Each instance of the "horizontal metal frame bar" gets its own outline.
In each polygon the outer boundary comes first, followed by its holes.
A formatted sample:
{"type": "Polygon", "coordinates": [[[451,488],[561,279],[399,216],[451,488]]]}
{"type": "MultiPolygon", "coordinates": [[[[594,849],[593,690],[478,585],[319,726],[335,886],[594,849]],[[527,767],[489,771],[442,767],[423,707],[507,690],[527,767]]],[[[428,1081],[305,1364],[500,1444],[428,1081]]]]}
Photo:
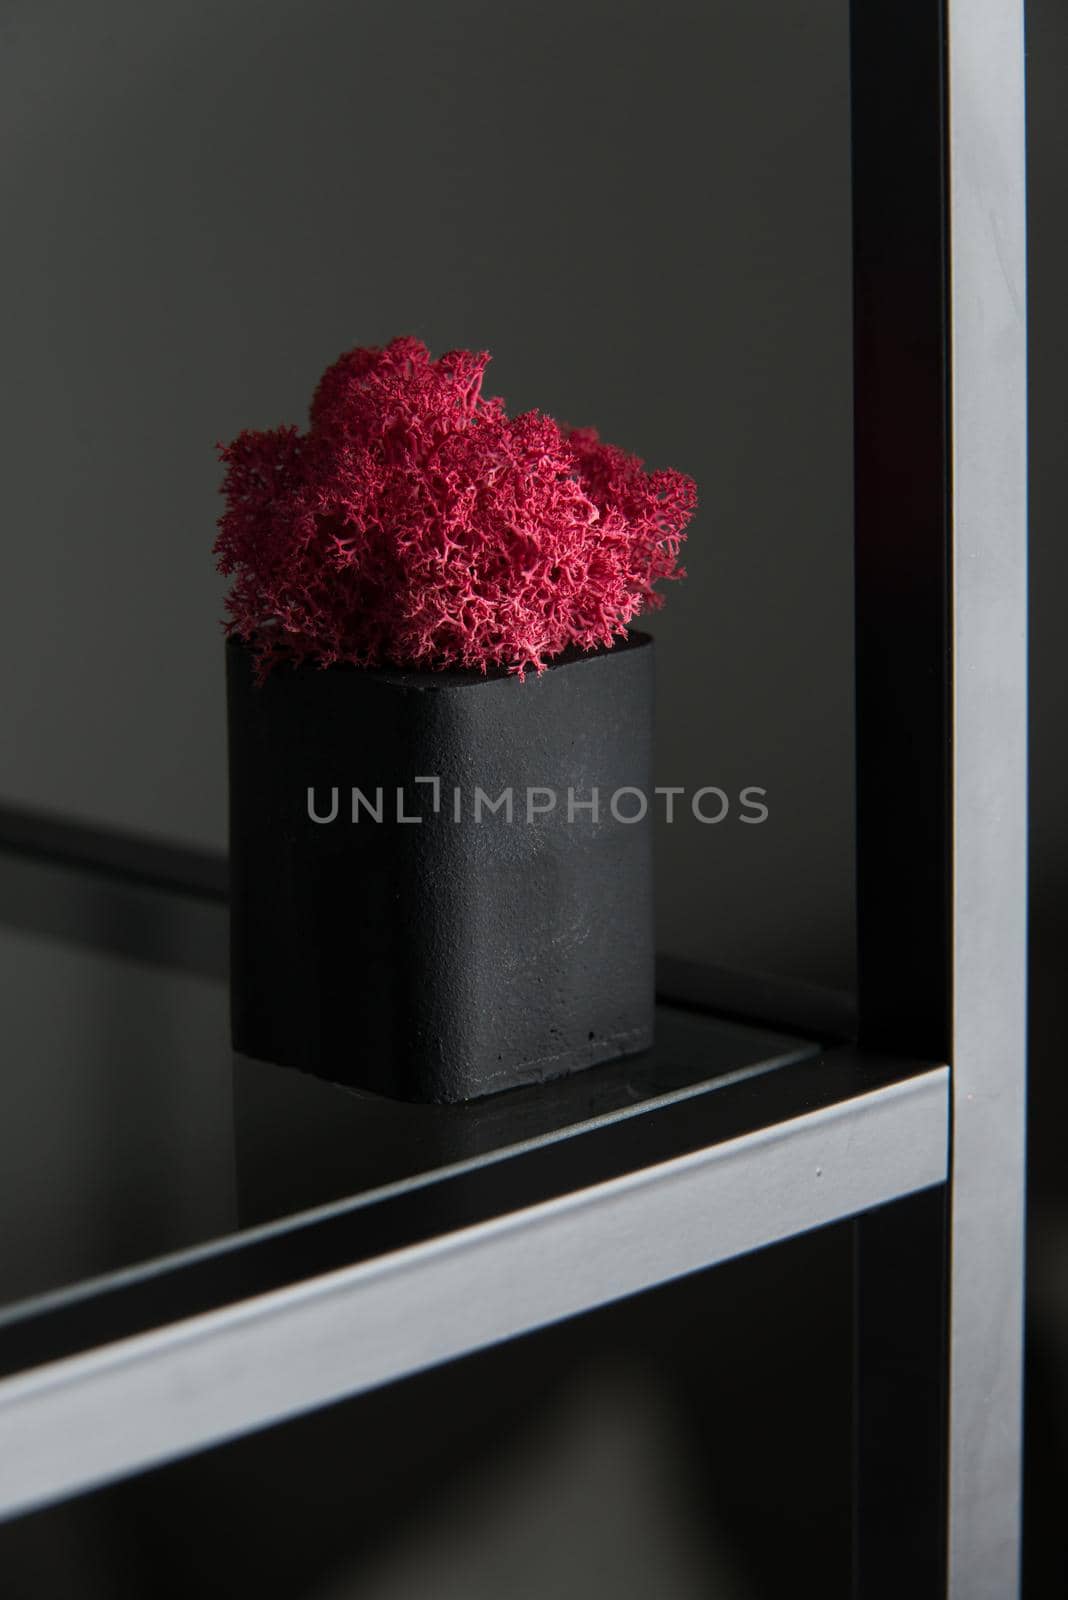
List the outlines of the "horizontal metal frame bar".
{"type": "MultiPolygon", "coordinates": [[[[0,1515],[14,1515],[372,1388],[945,1181],[947,1167],[948,1069],[937,1067],[887,1079],[864,1091],[747,1132],[398,1248],[12,1377],[0,1385],[0,1515]]],[[[438,1186],[439,1216],[451,1217],[448,1188],[471,1177],[438,1186]]],[[[850,1066],[830,1056],[821,1063],[825,1077],[850,1066]]],[[[619,1125],[629,1131],[656,1119],[651,1114],[619,1125]]],[[[539,1155],[534,1153],[498,1165],[505,1171],[539,1155]]],[[[806,1075],[806,1063],[773,1076],[806,1075]]],[[[565,1141],[573,1153],[593,1135],[565,1141]]],[[[698,1111],[700,1099],[675,1110],[698,1111]]]]}
{"type": "MultiPolygon", "coordinates": [[[[269,1293],[543,1203],[770,1130],[884,1088],[923,1069],[923,1065],[841,1049],[823,1052],[811,1046],[727,1073],[696,1080],[682,1091],[553,1127],[526,1124],[526,1136],[511,1117],[497,1133],[505,1142],[485,1148],[466,1138],[441,1168],[432,1164],[384,1185],[357,1190],[348,1198],[228,1234],[217,1241],[15,1306],[0,1313],[0,1379],[269,1293]]],[[[487,1101],[486,1112],[502,1109],[487,1101]]]]}

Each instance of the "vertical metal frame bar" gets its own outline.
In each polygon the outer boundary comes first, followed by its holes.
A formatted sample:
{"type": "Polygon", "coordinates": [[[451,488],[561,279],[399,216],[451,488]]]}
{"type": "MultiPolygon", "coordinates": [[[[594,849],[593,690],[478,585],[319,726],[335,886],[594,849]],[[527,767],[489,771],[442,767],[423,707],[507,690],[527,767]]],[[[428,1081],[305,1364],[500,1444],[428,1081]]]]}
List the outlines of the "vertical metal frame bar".
{"type": "Polygon", "coordinates": [[[863,1044],[949,1059],[952,1069],[953,1125],[949,1201],[895,1205],[857,1224],[857,1593],[1008,1600],[1018,1588],[1022,1338],[1026,901],[1026,487],[1023,0],[852,0],[853,81],[859,1033],[863,1044]]]}
{"type": "Polygon", "coordinates": [[[948,317],[946,266],[945,47],[943,0],[853,0],[851,30],[854,294],[856,760],[857,764],[858,1021],[862,1044],[939,1059],[948,1056],[950,1024],[949,912],[950,708],[948,317]]]}
{"type": "Polygon", "coordinates": [[[1025,93],[1022,0],[948,0],[948,56],[951,361],[953,640],[952,1106],[949,1383],[949,1594],[957,1600],[1001,1600],[1017,1591],[1020,1531],[1026,1042],[1027,483],[1026,382],[1025,93]]]}
{"type": "MultiPolygon", "coordinates": [[[[857,748],[858,1029],[862,1044],[948,1060],[951,1028],[951,619],[945,15],[942,0],[852,0],[851,22],[854,296],[855,586],[857,748]]],[[[940,1192],[860,1218],[856,1224],[856,1420],[854,1589],[859,1600],[939,1600],[946,1592],[946,1196],[940,1192]]]]}

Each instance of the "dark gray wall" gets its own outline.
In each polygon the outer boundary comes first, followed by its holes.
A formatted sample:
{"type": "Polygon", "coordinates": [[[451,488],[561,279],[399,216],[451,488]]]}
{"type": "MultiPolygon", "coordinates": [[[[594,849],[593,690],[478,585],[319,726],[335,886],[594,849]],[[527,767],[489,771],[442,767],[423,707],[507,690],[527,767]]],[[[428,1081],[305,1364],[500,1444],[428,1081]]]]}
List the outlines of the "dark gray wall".
{"type": "Polygon", "coordinates": [[[538,405],[698,478],[703,500],[686,558],[691,575],[656,621],[660,658],[660,782],[768,787],[770,822],[662,830],[661,939],[670,952],[845,984],[851,975],[851,655],[848,127],[846,5],[557,0],[524,9],[484,0],[416,0],[388,5],[292,0],[145,6],[141,0],[57,1],[6,7],[2,58],[6,459],[9,579],[1,661],[10,731],[0,750],[0,797],[202,845],[224,842],[224,748],[218,620],[221,588],[209,554],[218,497],[213,442],[247,426],[301,419],[317,372],[344,347],[414,330],[437,349],[463,344],[493,349],[492,386],[518,408],[538,405]]]}

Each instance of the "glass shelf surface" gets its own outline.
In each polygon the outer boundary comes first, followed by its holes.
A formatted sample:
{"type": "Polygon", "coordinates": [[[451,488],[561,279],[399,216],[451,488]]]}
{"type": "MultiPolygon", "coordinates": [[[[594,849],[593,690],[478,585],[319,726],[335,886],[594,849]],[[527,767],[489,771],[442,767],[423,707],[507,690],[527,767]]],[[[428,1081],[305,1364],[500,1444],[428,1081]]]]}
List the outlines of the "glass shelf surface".
{"type": "Polygon", "coordinates": [[[347,1090],[301,1073],[235,1057],[229,1045],[225,903],[219,898],[139,885],[103,872],[10,852],[0,854],[0,980],[8,1057],[0,1094],[0,1321],[66,1297],[80,1296],[107,1275],[151,1273],[176,1252],[218,1250],[317,1209],[349,1205],[397,1187],[418,1187],[444,1176],[808,1057],[819,1047],[800,1038],[672,1007],[660,1009],[656,1047],[648,1054],[594,1068],[568,1079],[453,1107],[403,1105],[347,1090]]]}

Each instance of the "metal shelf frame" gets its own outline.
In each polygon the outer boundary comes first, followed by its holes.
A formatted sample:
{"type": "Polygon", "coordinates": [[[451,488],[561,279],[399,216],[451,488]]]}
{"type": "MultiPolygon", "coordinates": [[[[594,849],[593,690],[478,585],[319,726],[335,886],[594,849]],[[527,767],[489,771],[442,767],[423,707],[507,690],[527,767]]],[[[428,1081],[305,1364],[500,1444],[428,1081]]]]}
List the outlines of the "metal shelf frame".
{"type": "Polygon", "coordinates": [[[866,1058],[844,1047],[543,1142],[418,1186],[398,1186],[236,1240],[232,1248],[188,1253],[152,1275],[131,1274],[75,1301],[61,1296],[0,1327],[0,1506],[8,1516],[374,1387],[944,1181],[947,1143],[947,1070],[866,1058]]]}
{"type": "Polygon", "coordinates": [[[853,0],[852,21],[857,706],[859,1039],[866,1046],[931,1055],[952,1064],[950,1172],[944,1206],[858,1225],[858,1593],[867,1599],[906,1590],[978,1600],[1012,1596],[1019,1586],[1026,1040],[1026,750],[1027,526],[1024,44],[1021,0],[853,0]],[[894,1290],[912,1275],[918,1284],[906,1308],[894,1290]]]}
{"type": "MultiPolygon", "coordinates": [[[[21,1512],[843,1218],[856,1218],[856,1594],[863,1600],[900,1595],[1005,1600],[1018,1591],[1021,1454],[1026,906],[1026,519],[1024,57],[1021,0],[852,0],[859,992],[854,1040],[581,1125],[410,1187],[378,1191],[0,1318],[0,1516],[21,1512]]],[[[0,821],[8,847],[219,905],[225,889],[217,864],[8,813],[0,821]]],[[[848,1008],[749,982],[712,985],[715,1005],[821,1037],[820,1016],[844,1017],[848,1008]]]]}

